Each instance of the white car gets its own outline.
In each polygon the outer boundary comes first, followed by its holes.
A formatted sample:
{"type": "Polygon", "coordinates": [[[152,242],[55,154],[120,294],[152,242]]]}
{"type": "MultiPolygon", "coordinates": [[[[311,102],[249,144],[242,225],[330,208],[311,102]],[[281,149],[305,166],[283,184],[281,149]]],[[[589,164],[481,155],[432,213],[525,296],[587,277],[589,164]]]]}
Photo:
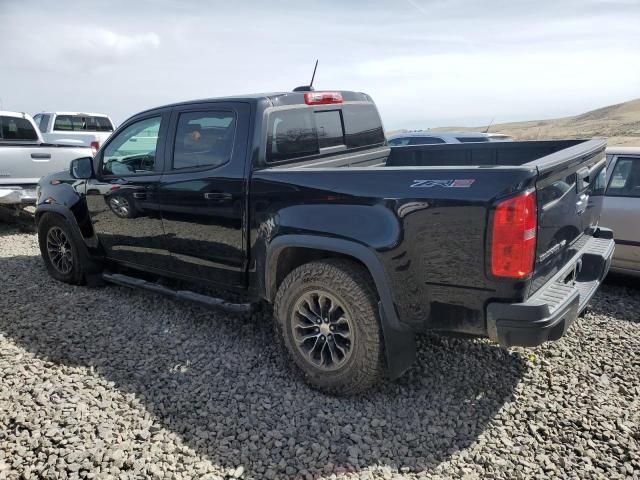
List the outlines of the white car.
{"type": "Polygon", "coordinates": [[[614,272],[636,276],[640,276],[640,147],[612,147],[607,149],[607,181],[600,223],[603,226],[613,229],[616,247],[610,270],[614,272]]]}
{"type": "Polygon", "coordinates": [[[114,125],[110,118],[106,115],[98,113],[64,112],[42,112],[34,115],[34,120],[46,142],[62,144],[74,144],[92,147],[96,152],[103,143],[107,140],[114,130],[114,125]]]}
{"type": "Polygon", "coordinates": [[[68,170],[71,161],[77,158],[93,156],[92,147],[84,146],[54,145],[44,142],[41,135],[32,118],[28,114],[15,112],[0,111],[0,206],[7,207],[19,207],[35,203],[36,196],[35,192],[38,181],[42,176],[62,170],[68,170]]]}

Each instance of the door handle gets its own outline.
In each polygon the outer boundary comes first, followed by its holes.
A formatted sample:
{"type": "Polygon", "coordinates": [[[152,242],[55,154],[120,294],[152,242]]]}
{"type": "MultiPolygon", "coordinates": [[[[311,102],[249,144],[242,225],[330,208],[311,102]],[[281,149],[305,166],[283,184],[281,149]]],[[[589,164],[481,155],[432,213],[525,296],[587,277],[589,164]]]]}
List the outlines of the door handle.
{"type": "Polygon", "coordinates": [[[232,194],[228,193],[218,192],[206,192],[208,193],[204,193],[204,198],[208,200],[223,201],[232,199],[232,194]]]}
{"type": "Polygon", "coordinates": [[[46,160],[51,159],[51,154],[49,153],[31,153],[31,158],[35,160],[46,160]]]}

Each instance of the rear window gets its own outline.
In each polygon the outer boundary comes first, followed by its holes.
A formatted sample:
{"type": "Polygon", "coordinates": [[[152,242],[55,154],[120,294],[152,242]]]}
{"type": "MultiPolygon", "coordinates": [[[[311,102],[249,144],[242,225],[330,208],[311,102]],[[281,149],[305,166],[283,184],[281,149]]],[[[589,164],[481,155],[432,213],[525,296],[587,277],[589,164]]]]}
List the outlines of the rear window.
{"type": "Polygon", "coordinates": [[[490,140],[486,137],[456,137],[459,142],[464,143],[472,143],[483,142],[487,142],[490,140]]]}
{"type": "Polygon", "coordinates": [[[411,139],[410,137],[409,145],[419,145],[438,144],[442,144],[446,143],[442,138],[436,137],[412,137],[411,139]]]}
{"type": "Polygon", "coordinates": [[[36,131],[30,121],[24,118],[16,117],[0,116],[0,139],[5,140],[17,140],[15,141],[25,140],[29,141],[38,140],[38,136],[36,131]]]}
{"type": "Polygon", "coordinates": [[[318,144],[319,148],[324,148],[344,145],[344,134],[342,122],[342,116],[340,110],[334,110],[330,111],[318,111],[314,113],[316,124],[316,129],[318,137],[318,144]]]}
{"type": "Polygon", "coordinates": [[[369,104],[359,105],[344,105],[332,110],[314,110],[310,108],[298,108],[276,111],[271,114],[268,121],[267,162],[273,162],[305,157],[322,153],[321,149],[339,147],[347,149],[378,145],[384,144],[385,139],[381,122],[374,105],[369,104]]]}
{"type": "Polygon", "coordinates": [[[345,131],[345,139],[347,147],[350,148],[370,146],[384,143],[385,139],[381,121],[377,111],[373,104],[356,104],[343,107],[345,131]]]}
{"type": "Polygon", "coordinates": [[[99,116],[71,115],[57,115],[55,119],[54,130],[65,131],[105,131],[109,132],[113,131],[113,126],[107,117],[99,116]]]}

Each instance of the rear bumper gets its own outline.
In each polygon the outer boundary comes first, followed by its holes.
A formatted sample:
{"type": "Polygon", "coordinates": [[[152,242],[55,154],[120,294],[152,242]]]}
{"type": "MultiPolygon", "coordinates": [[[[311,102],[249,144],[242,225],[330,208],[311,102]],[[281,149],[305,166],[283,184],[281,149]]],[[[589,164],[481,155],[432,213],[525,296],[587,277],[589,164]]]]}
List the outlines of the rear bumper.
{"type": "Polygon", "coordinates": [[[592,297],[609,270],[614,250],[614,242],[611,230],[599,229],[595,237],[591,238],[573,258],[571,262],[564,267],[531,297],[524,302],[512,304],[502,303],[490,303],[487,307],[487,328],[489,337],[504,346],[537,346],[544,342],[561,338],[592,297]]]}
{"type": "Polygon", "coordinates": [[[20,186],[4,186],[0,185],[0,205],[32,205],[36,203],[36,185],[20,186]]]}

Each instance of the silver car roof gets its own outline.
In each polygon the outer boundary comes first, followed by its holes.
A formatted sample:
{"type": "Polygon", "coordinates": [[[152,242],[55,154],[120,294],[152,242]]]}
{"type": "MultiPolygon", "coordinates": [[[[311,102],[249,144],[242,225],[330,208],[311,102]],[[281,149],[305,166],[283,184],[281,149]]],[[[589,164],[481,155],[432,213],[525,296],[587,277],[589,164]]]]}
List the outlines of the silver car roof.
{"type": "Polygon", "coordinates": [[[606,154],[621,155],[625,154],[636,155],[640,155],[640,147],[621,147],[613,146],[606,149],[606,154]]]}

